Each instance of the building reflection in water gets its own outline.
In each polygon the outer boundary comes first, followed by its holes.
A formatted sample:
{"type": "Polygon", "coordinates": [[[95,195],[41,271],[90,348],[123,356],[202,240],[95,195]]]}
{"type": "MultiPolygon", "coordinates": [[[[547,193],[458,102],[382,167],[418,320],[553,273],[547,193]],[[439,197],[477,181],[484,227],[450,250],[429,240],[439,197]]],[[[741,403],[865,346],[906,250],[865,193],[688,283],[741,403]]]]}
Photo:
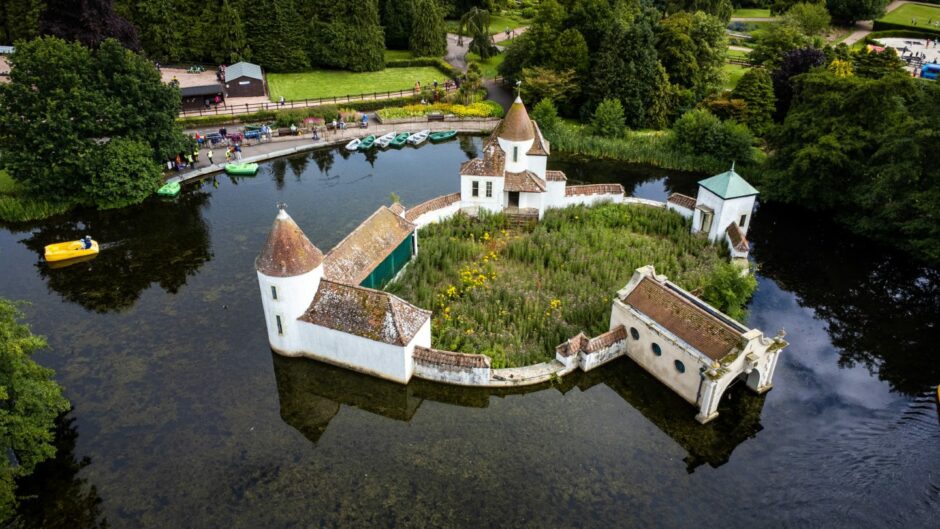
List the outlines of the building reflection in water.
{"type": "Polygon", "coordinates": [[[695,421],[689,411],[689,405],[626,357],[589,373],[578,372],[553,385],[547,384],[525,388],[472,388],[449,386],[416,379],[407,385],[401,385],[308,359],[283,357],[272,352],[282,420],[316,444],[344,404],[375,414],[401,421],[411,421],[425,400],[465,407],[486,408],[491,398],[542,391],[585,391],[603,383],[687,451],[686,468],[689,474],[704,463],[716,467],[728,462],[735,447],[761,432],[760,416],[765,397],[755,395],[739,384],[729,390],[722,402],[719,418],[703,426],[695,421]]]}

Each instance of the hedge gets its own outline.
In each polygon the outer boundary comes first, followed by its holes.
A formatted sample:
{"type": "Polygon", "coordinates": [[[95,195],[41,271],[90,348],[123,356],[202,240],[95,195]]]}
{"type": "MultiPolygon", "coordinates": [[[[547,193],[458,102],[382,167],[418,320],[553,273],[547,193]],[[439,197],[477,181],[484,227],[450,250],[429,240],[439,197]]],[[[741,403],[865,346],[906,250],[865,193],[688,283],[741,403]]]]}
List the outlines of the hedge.
{"type": "Polygon", "coordinates": [[[865,38],[867,42],[869,42],[874,39],[883,38],[913,38],[920,39],[935,38],[936,35],[913,30],[886,30],[884,31],[880,31],[869,33],[865,38]]]}
{"type": "Polygon", "coordinates": [[[921,33],[924,34],[929,34],[932,36],[940,36],[940,28],[933,28],[925,26],[921,29],[919,25],[917,30],[913,30],[909,24],[900,24],[888,22],[881,20],[875,20],[873,28],[875,33],[892,30],[901,30],[921,33]]]}
{"type": "Polygon", "coordinates": [[[387,68],[399,68],[421,66],[435,67],[445,74],[452,78],[458,78],[464,75],[462,71],[454,67],[441,58],[429,57],[393,60],[385,62],[387,68]]]}

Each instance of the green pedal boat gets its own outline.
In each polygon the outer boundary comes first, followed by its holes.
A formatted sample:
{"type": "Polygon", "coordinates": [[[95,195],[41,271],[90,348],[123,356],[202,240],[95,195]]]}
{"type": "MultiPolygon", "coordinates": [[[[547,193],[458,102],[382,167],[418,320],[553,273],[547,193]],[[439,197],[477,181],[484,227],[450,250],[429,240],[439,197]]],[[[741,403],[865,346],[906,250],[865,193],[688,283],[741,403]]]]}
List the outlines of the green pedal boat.
{"type": "Polygon", "coordinates": [[[181,187],[179,182],[171,182],[167,183],[157,190],[157,194],[161,196],[170,197],[176,196],[180,193],[181,187]]]}
{"type": "Polygon", "coordinates": [[[390,143],[390,147],[398,149],[402,148],[406,143],[408,139],[411,135],[408,133],[399,133],[390,143]]]}
{"type": "Polygon", "coordinates": [[[258,170],[258,163],[227,163],[224,167],[226,173],[230,175],[255,175],[258,170]]]}
{"type": "Polygon", "coordinates": [[[445,141],[451,139],[457,135],[457,130],[450,130],[448,131],[436,132],[430,134],[429,139],[432,143],[437,143],[445,141]]]}
{"type": "Polygon", "coordinates": [[[361,139],[361,143],[357,146],[359,151],[365,151],[371,149],[375,145],[376,138],[373,134],[361,139]]]}

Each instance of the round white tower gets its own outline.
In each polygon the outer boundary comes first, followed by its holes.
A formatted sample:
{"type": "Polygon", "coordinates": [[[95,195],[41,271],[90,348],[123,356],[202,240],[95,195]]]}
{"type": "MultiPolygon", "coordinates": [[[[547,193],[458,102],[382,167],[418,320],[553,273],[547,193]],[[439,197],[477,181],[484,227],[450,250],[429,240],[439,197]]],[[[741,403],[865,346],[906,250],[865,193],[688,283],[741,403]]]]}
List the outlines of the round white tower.
{"type": "Polygon", "coordinates": [[[534,143],[535,137],[535,131],[531,120],[520,97],[517,97],[507,113],[498,126],[496,134],[500,147],[505,153],[505,171],[519,173],[529,169],[527,157],[527,153],[534,143]]]}
{"type": "Polygon", "coordinates": [[[297,320],[307,309],[317,291],[323,272],[323,253],[313,245],[281,205],[265,245],[255,262],[270,345],[278,353],[289,356],[299,355],[304,349],[297,328],[297,320]]]}

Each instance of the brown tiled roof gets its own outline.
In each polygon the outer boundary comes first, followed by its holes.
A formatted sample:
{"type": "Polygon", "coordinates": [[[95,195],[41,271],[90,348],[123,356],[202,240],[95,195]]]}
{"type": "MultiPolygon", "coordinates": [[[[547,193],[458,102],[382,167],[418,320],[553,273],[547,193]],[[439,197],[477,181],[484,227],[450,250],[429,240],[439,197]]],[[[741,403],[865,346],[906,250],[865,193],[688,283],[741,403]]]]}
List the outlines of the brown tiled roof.
{"type": "Polygon", "coordinates": [[[478,354],[469,354],[445,351],[416,346],[413,353],[413,359],[417,362],[458,367],[475,368],[489,368],[491,364],[489,357],[478,354]]]}
{"type": "Polygon", "coordinates": [[[327,279],[354,285],[358,285],[403,241],[414,231],[415,225],[396,214],[386,206],[382,206],[334,247],[324,258],[324,274],[327,279]]]}
{"type": "Polygon", "coordinates": [[[749,252],[749,244],[744,234],[740,228],[736,223],[732,222],[727,226],[726,232],[735,250],[742,252],[749,252]]]}
{"type": "Polygon", "coordinates": [[[508,192],[545,192],[546,188],[545,182],[531,171],[526,170],[518,173],[506,172],[505,177],[504,190],[508,192]]]}
{"type": "Polygon", "coordinates": [[[452,204],[460,201],[460,192],[440,196],[417,205],[414,207],[407,209],[405,216],[406,220],[413,222],[422,215],[428,212],[443,208],[452,204]]]}
{"type": "Polygon", "coordinates": [[[619,325],[613,329],[612,329],[607,332],[597,336],[590,340],[584,349],[586,353],[593,353],[607,348],[615,343],[626,339],[627,335],[626,329],[623,325],[619,325]]]}
{"type": "Polygon", "coordinates": [[[550,154],[549,143],[543,136],[537,123],[533,119],[532,122],[535,130],[534,141],[531,148],[527,151],[527,155],[532,155],[547,156],[550,154]]]}
{"type": "Polygon", "coordinates": [[[281,209],[278,213],[264,247],[255,261],[256,270],[266,275],[276,277],[286,277],[304,274],[312,270],[321,264],[324,258],[320,250],[312,244],[302,231],[285,210],[281,209]]]}
{"type": "Polygon", "coordinates": [[[677,193],[673,193],[668,197],[667,201],[678,206],[691,210],[695,208],[696,204],[696,199],[692,197],[683,194],[677,193]]]}
{"type": "Polygon", "coordinates": [[[390,211],[391,211],[395,214],[400,216],[405,212],[405,208],[400,202],[396,202],[389,206],[390,211]]]}
{"type": "Polygon", "coordinates": [[[556,353],[564,357],[572,356],[576,355],[580,352],[584,351],[590,339],[582,332],[578,333],[578,334],[566,341],[556,347],[556,353]]]}
{"type": "Polygon", "coordinates": [[[561,171],[553,170],[548,170],[545,174],[545,179],[548,181],[567,181],[565,173],[561,171]]]}
{"type": "Polygon", "coordinates": [[[407,345],[415,336],[423,325],[431,316],[431,312],[416,307],[395,296],[381,291],[338,283],[322,278],[312,303],[299,320],[357,336],[394,345],[407,345]]]}
{"type": "Polygon", "coordinates": [[[624,195],[624,189],[622,185],[618,184],[591,184],[587,185],[566,186],[566,196],[592,195],[601,194],[615,194],[624,195]]]}
{"type": "Polygon", "coordinates": [[[497,140],[492,137],[483,144],[483,157],[470,160],[461,164],[459,174],[473,176],[503,176],[505,164],[505,153],[499,145],[497,140]]]}
{"type": "Polygon", "coordinates": [[[499,138],[510,141],[518,141],[533,140],[535,137],[535,131],[532,120],[529,117],[520,97],[518,96],[503,119],[495,129],[494,135],[499,138]]]}
{"type": "Polygon", "coordinates": [[[739,347],[743,340],[741,333],[672,290],[665,285],[646,276],[622,301],[644,314],[664,328],[713,360],[719,360],[739,347]]]}

